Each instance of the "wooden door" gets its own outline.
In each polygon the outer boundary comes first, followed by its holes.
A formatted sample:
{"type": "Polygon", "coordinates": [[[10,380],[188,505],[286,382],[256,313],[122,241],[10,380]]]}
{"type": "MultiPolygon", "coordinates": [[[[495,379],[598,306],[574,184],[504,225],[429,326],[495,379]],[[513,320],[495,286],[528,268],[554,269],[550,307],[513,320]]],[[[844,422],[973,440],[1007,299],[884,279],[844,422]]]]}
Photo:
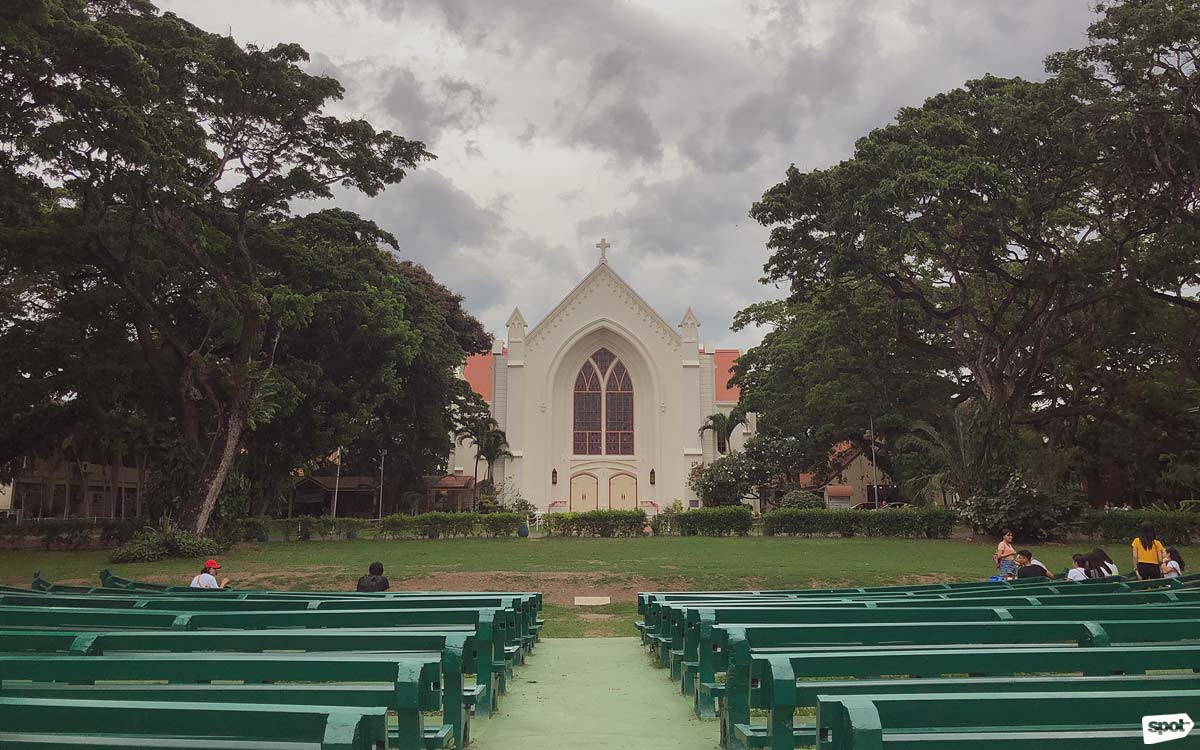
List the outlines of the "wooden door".
{"type": "Polygon", "coordinates": [[[598,480],[593,474],[579,474],[572,477],[570,483],[570,512],[577,512],[598,509],[598,480]]]}
{"type": "Polygon", "coordinates": [[[637,482],[634,476],[627,474],[618,474],[611,477],[609,483],[609,509],[614,510],[633,510],[637,508],[637,482]]]}

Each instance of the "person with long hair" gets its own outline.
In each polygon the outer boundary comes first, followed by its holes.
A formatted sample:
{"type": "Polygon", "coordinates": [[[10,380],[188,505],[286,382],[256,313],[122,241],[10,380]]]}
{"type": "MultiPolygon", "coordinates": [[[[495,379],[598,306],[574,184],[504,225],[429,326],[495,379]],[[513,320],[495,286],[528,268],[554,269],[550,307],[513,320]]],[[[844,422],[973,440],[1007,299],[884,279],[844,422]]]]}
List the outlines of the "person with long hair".
{"type": "Polygon", "coordinates": [[[1139,580],[1157,579],[1162,577],[1162,568],[1164,548],[1161,542],[1157,538],[1153,523],[1146,521],[1141,524],[1139,534],[1131,542],[1134,566],[1139,580]]]}
{"type": "Polygon", "coordinates": [[[1115,563],[1103,549],[1099,548],[1095,548],[1091,553],[1092,557],[1096,560],[1105,571],[1106,576],[1115,576],[1119,575],[1118,567],[1115,563]]]}
{"type": "Polygon", "coordinates": [[[1175,578],[1181,576],[1185,568],[1185,564],[1181,555],[1176,547],[1172,546],[1164,549],[1163,561],[1161,568],[1163,578],[1175,578]]]}
{"type": "Polygon", "coordinates": [[[1012,544],[1013,538],[1012,531],[1005,529],[1002,534],[1002,538],[998,545],[993,557],[999,575],[1005,578],[1012,578],[1016,571],[1016,551],[1012,544]]]}

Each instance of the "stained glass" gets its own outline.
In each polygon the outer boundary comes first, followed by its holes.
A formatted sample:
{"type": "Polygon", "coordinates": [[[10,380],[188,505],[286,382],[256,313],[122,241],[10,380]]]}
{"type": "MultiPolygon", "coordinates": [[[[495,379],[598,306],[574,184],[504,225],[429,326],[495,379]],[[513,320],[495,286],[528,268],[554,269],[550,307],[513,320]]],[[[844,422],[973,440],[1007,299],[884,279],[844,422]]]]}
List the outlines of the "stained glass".
{"type": "Polygon", "coordinates": [[[633,455],[633,436],[634,424],[632,383],[624,364],[618,361],[613,366],[606,383],[605,402],[606,453],[612,455],[633,455]]]}
{"type": "Polygon", "coordinates": [[[601,374],[606,373],[614,359],[616,359],[615,355],[605,348],[601,348],[592,355],[592,359],[596,364],[601,374]]]}
{"type": "Polygon", "coordinates": [[[575,384],[573,402],[573,452],[577,455],[598,455],[602,453],[600,442],[600,433],[602,426],[601,417],[602,413],[601,402],[600,376],[592,364],[586,362],[577,376],[575,384]]]}

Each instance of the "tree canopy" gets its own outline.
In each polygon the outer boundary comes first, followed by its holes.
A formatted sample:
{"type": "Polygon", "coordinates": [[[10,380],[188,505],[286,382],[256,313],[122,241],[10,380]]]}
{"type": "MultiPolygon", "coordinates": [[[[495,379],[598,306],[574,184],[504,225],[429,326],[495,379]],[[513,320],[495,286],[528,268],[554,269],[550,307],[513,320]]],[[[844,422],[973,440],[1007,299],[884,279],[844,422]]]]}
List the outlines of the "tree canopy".
{"type": "MultiPolygon", "coordinates": [[[[1194,446],[1197,435],[1200,255],[1196,196],[1200,186],[1200,3],[1163,0],[1129,0],[1100,5],[1087,48],[1052,55],[1043,82],[987,76],[899,111],[894,122],[860,137],[850,158],[829,168],[804,171],[795,166],[752,207],[751,215],[771,231],[765,282],[788,285],[788,299],[749,306],[738,323],[766,324],[770,332],[739,361],[736,377],[746,406],[768,427],[793,436],[864,441],[870,418],[876,421],[875,438],[894,478],[913,479],[947,471],[944,456],[951,442],[990,451],[1004,466],[980,482],[995,492],[1015,470],[1049,490],[1119,472],[1131,497],[1179,496],[1200,488],[1194,446]],[[965,423],[982,432],[975,440],[956,439],[965,423]]],[[[958,463],[977,466],[979,455],[958,463]]]]}
{"type": "Polygon", "coordinates": [[[487,335],[453,295],[418,266],[394,260],[395,239],[351,213],[334,210],[299,217],[291,208],[296,200],[330,198],[334,187],[375,195],[433,156],[421,143],[325,111],[343,92],[337,80],[304,72],[305,51],[292,43],[265,49],[206,32],[144,0],[19,0],[0,9],[0,283],[10,294],[0,306],[0,346],[15,354],[4,361],[0,460],[39,448],[82,425],[112,446],[148,445],[183,457],[177,520],[202,534],[226,479],[247,447],[254,470],[276,479],[341,445],[360,442],[366,450],[390,444],[409,481],[443,461],[462,387],[453,374],[467,353],[487,347],[487,335]]]}

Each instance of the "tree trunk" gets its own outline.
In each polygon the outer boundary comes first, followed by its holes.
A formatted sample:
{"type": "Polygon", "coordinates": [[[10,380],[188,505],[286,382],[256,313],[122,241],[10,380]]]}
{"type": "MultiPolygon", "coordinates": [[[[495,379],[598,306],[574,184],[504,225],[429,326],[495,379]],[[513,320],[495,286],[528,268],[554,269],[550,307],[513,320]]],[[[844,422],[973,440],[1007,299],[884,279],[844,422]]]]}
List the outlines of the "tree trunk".
{"type": "Polygon", "coordinates": [[[180,526],[194,534],[203,535],[240,446],[240,440],[246,421],[243,404],[249,403],[248,388],[243,387],[241,397],[236,399],[213,442],[213,447],[198,477],[196,486],[179,516],[180,526]]]}

